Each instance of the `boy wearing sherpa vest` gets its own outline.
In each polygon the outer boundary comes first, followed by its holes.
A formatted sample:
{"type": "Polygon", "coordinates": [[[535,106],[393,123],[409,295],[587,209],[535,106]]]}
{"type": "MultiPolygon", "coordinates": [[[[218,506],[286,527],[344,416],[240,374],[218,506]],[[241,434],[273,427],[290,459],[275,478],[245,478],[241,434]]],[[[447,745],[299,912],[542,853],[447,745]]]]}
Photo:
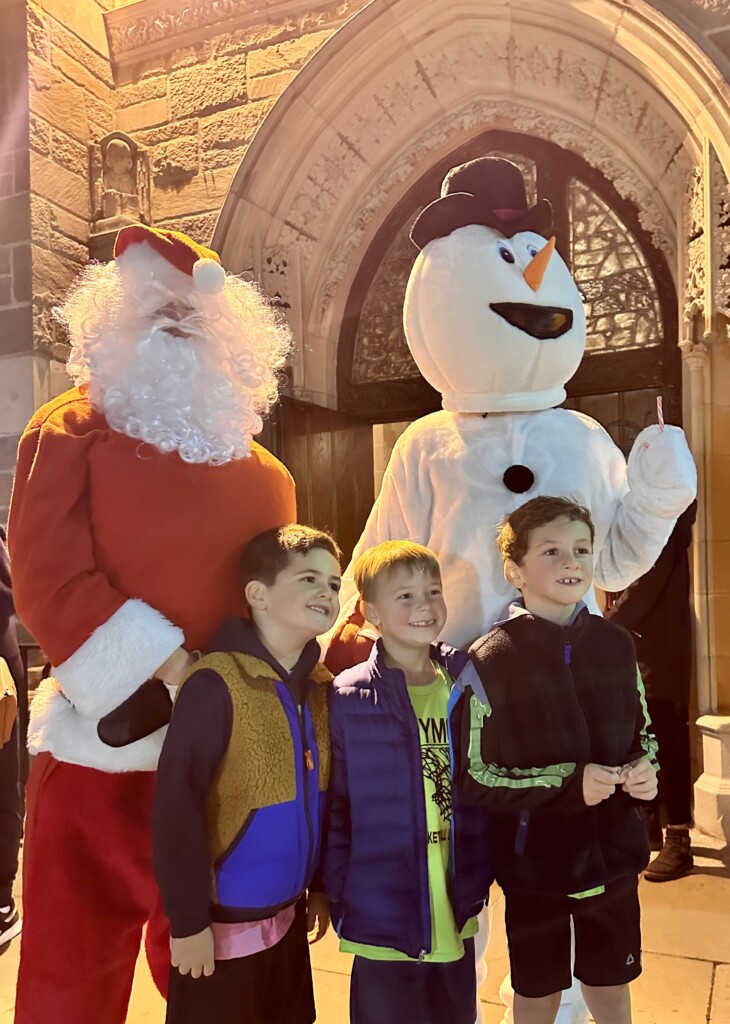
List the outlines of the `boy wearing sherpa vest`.
{"type": "Polygon", "coordinates": [[[330,758],[326,684],[332,677],[320,663],[316,637],[331,628],[339,610],[340,552],[330,535],[296,524],[265,531],[251,541],[242,554],[242,584],[252,619],[227,619],[210,650],[180,685],[159,766],[153,830],[155,868],[171,930],[172,960],[166,1023],[175,1024],[313,1024],[315,1013],[307,933],[314,942],[324,934],[329,920],[325,897],[308,891],[318,858],[330,758]]]}

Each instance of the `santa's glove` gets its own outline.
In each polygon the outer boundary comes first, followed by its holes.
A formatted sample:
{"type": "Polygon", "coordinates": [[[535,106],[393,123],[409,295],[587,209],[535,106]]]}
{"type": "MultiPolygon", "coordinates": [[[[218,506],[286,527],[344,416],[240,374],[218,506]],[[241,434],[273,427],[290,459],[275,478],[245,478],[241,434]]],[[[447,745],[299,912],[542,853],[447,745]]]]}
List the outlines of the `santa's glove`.
{"type": "Polygon", "coordinates": [[[697,489],[697,475],[695,463],[682,430],[675,426],[666,426],[663,431],[657,424],[641,430],[628,457],[628,482],[632,504],[642,513],[655,516],[661,519],[676,519],[695,498],[697,489]]]}
{"type": "Polygon", "coordinates": [[[97,730],[99,738],[107,745],[114,747],[125,746],[151,734],[169,723],[172,709],[172,704],[168,688],[161,680],[154,678],[148,680],[121,704],[99,720],[97,730]]]}

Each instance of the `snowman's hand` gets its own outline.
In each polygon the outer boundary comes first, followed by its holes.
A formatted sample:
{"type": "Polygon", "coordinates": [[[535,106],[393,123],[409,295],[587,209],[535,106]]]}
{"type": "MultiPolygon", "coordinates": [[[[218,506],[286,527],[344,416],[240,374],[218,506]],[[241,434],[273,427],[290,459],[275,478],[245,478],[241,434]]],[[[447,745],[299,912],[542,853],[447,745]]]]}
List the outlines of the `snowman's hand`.
{"type": "Polygon", "coordinates": [[[629,455],[628,464],[628,483],[633,505],[647,514],[663,519],[676,519],[688,506],[695,497],[697,488],[697,475],[695,463],[682,430],[675,426],[668,426],[662,431],[658,425],[651,425],[640,432],[629,455]]]}

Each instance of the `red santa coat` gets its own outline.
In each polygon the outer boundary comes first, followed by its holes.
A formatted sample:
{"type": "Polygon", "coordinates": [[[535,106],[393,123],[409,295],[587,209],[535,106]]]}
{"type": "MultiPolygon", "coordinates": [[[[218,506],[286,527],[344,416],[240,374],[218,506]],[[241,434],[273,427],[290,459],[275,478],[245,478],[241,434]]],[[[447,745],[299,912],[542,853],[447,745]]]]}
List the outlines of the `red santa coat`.
{"type": "Polygon", "coordinates": [[[133,693],[177,647],[205,648],[223,617],[246,613],[238,572],[238,558],[247,541],[264,529],[296,520],[294,483],[287,469],[254,441],[250,457],[219,466],[191,465],[111,429],[103,415],[92,408],[82,388],[69,391],[39,409],[21,438],[9,523],[17,611],[53,663],[55,680],[48,680],[34,698],[29,743],[33,752],[50,751],[57,759],[113,772],[155,769],[165,730],[118,750],[103,745],[96,734],[97,721],[133,693]]]}

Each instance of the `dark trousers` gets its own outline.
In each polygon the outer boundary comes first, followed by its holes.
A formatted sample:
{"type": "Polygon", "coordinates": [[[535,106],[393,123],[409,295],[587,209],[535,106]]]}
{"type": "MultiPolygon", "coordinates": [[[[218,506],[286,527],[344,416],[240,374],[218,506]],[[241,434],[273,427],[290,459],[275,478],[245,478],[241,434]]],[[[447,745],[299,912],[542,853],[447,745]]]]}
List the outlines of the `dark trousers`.
{"type": "Polygon", "coordinates": [[[216,961],[214,973],[209,977],[193,978],[189,975],[181,975],[176,968],[171,968],[170,974],[166,1024],[313,1024],[316,1018],[306,925],[305,901],[300,899],[294,920],[286,934],[276,945],[261,952],[236,959],[216,961]]]}
{"type": "Polygon", "coordinates": [[[692,783],[690,749],[689,710],[687,704],[667,700],[647,699],[648,709],[652,722],[651,728],[656,736],[659,746],[658,758],[661,770],[658,775],[658,795],[650,805],[651,810],[659,814],[662,824],[680,825],[692,822],[692,783]]]}
{"type": "Polygon", "coordinates": [[[460,960],[449,963],[436,963],[409,961],[379,961],[355,956],[352,969],[350,999],[350,1024],[452,1024],[473,1024],[476,1017],[476,970],[473,938],[464,941],[464,955],[460,960]]]}
{"type": "Polygon", "coordinates": [[[12,897],[13,884],[18,868],[19,846],[22,832],[24,779],[22,777],[22,766],[20,742],[21,723],[16,720],[10,740],[0,749],[0,908],[8,906],[12,897]]]}

